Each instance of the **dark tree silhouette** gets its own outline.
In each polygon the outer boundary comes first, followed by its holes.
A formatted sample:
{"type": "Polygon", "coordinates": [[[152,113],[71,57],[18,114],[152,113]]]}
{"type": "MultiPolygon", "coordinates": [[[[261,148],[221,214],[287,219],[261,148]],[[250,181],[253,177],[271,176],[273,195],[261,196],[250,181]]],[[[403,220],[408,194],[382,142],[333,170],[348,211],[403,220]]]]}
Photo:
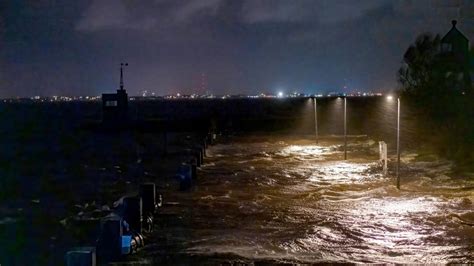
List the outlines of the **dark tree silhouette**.
{"type": "Polygon", "coordinates": [[[441,39],[439,35],[433,36],[430,34],[422,34],[416,40],[407,50],[404,55],[403,60],[404,65],[398,70],[398,79],[402,86],[402,92],[412,97],[416,97],[425,102],[431,99],[438,99],[448,97],[455,97],[458,95],[472,94],[470,74],[470,66],[465,64],[461,64],[450,57],[440,52],[441,39]]]}
{"type": "Polygon", "coordinates": [[[439,35],[433,37],[428,34],[423,34],[418,37],[414,44],[409,47],[405,53],[403,58],[404,66],[400,68],[398,75],[399,75],[399,80],[403,87],[404,91],[413,94],[421,94],[430,84],[433,79],[433,74],[432,70],[439,50],[440,40],[439,35]]]}
{"type": "Polygon", "coordinates": [[[405,101],[410,103],[420,116],[420,125],[424,128],[419,135],[429,136],[441,155],[454,159],[464,165],[474,164],[474,157],[471,151],[474,149],[474,117],[473,92],[470,77],[470,66],[455,61],[448,55],[440,52],[441,39],[439,35],[422,34],[416,40],[406,51],[403,58],[404,65],[398,70],[398,79],[402,86],[401,94],[405,101]]]}

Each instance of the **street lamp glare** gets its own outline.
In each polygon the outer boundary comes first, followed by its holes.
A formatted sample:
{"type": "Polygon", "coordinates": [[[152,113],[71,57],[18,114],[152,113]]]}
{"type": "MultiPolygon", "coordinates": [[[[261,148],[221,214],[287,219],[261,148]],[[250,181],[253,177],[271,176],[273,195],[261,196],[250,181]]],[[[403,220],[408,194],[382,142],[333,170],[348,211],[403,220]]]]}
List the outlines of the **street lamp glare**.
{"type": "Polygon", "coordinates": [[[278,97],[283,97],[283,92],[279,91],[281,92],[278,92],[278,97]]]}
{"type": "Polygon", "coordinates": [[[389,95],[385,98],[389,101],[392,101],[393,100],[393,96],[391,95],[389,95]]]}

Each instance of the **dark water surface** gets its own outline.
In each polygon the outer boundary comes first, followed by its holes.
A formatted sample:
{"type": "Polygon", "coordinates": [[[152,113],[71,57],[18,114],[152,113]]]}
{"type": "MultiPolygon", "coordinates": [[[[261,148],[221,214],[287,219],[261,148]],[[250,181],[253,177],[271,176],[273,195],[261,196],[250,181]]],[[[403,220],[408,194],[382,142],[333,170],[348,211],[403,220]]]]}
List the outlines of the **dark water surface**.
{"type": "MultiPolygon", "coordinates": [[[[139,182],[155,181],[167,203],[157,220],[157,229],[139,254],[129,257],[130,261],[150,263],[216,264],[229,261],[308,262],[473,262],[473,227],[464,223],[474,223],[473,205],[473,179],[451,174],[451,163],[424,155],[431,162],[422,162],[415,154],[403,154],[402,191],[395,190],[393,173],[388,177],[381,176],[377,165],[377,143],[368,141],[350,141],[348,162],[342,161],[341,139],[326,141],[319,146],[300,136],[314,131],[314,110],[310,99],[156,101],[130,103],[134,119],[207,119],[214,117],[219,131],[224,133],[250,135],[255,133],[295,135],[300,137],[245,137],[231,138],[211,147],[192,192],[178,192],[174,176],[182,158],[163,154],[163,138],[161,132],[118,132],[111,134],[88,130],[84,125],[99,121],[101,116],[100,102],[44,103],[0,103],[0,134],[0,265],[63,265],[65,251],[77,244],[68,221],[89,209],[109,207],[124,194],[135,191],[139,182]]],[[[370,138],[387,140],[392,156],[395,138],[396,106],[381,97],[348,100],[348,134],[368,134],[370,138]]],[[[343,132],[342,99],[322,99],[317,102],[320,135],[337,135],[343,132]]],[[[401,127],[403,151],[423,150],[426,135],[419,135],[416,126],[421,119],[402,106],[401,127]]],[[[198,132],[168,134],[169,149],[179,151],[196,144],[195,139],[186,137],[198,132]]]]}
{"type": "Polygon", "coordinates": [[[129,260],[150,263],[204,263],[211,264],[236,261],[245,262],[325,262],[386,263],[431,263],[470,262],[474,261],[474,227],[464,223],[474,221],[474,183],[472,179],[449,177],[450,163],[441,161],[421,162],[413,160],[414,154],[403,155],[402,189],[398,191],[394,185],[394,173],[390,171],[387,177],[382,176],[377,163],[378,144],[369,140],[354,141],[350,146],[349,158],[357,158],[343,161],[340,141],[326,141],[317,146],[311,141],[292,138],[239,138],[210,148],[208,161],[199,172],[199,179],[193,191],[169,195],[167,201],[174,201],[164,208],[159,220],[158,229],[150,239],[146,248],[129,260]]]}

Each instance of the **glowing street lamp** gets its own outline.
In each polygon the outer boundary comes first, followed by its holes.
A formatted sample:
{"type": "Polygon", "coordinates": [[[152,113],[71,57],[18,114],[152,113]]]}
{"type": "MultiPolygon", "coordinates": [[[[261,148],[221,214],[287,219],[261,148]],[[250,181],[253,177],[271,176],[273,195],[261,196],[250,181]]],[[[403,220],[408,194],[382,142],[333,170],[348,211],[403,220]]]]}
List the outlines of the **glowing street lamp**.
{"type": "MultiPolygon", "coordinates": [[[[400,97],[397,97],[397,145],[397,161],[396,172],[397,184],[396,182],[397,189],[400,189],[400,97]]],[[[385,98],[389,101],[391,101],[393,100],[393,96],[390,95],[385,98]]]]}
{"type": "Polygon", "coordinates": [[[397,166],[396,170],[397,180],[397,188],[400,189],[400,99],[398,96],[397,101],[397,166]]]}
{"type": "Polygon", "coordinates": [[[278,97],[281,98],[283,97],[283,92],[279,91],[281,92],[278,92],[278,97]]]}
{"type": "Polygon", "coordinates": [[[313,97],[314,113],[314,127],[315,125],[314,131],[315,129],[316,144],[318,144],[318,137],[319,139],[318,133],[318,129],[317,112],[317,101],[316,97],[313,97]]]}
{"type": "Polygon", "coordinates": [[[344,97],[344,160],[347,160],[347,107],[347,97],[344,97]]]}

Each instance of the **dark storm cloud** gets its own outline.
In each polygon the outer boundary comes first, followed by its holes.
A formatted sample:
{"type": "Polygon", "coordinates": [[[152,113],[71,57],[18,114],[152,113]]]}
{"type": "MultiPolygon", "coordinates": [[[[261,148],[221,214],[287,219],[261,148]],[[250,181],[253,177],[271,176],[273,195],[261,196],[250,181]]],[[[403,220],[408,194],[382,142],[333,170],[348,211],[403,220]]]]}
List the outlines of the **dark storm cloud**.
{"type": "Polygon", "coordinates": [[[12,1],[2,4],[0,20],[0,78],[1,96],[44,94],[97,94],[115,89],[117,85],[117,65],[122,59],[131,63],[126,72],[126,86],[133,95],[145,89],[163,94],[199,87],[202,72],[207,74],[210,90],[217,93],[257,92],[261,90],[291,89],[296,88],[309,92],[339,90],[344,86],[369,90],[390,89],[397,85],[395,75],[405,49],[421,32],[443,33],[449,30],[451,19],[457,18],[461,29],[469,38],[474,39],[474,1],[468,0],[319,0],[187,0],[97,0],[64,2],[40,0],[36,1],[12,1]]]}
{"type": "Polygon", "coordinates": [[[164,26],[169,27],[173,27],[191,22],[193,19],[205,16],[215,16],[221,0],[177,1],[128,1],[106,0],[95,0],[85,11],[77,24],[76,29],[80,31],[98,31],[120,29],[149,30],[155,30],[164,26]]]}
{"type": "Polygon", "coordinates": [[[389,1],[383,0],[365,0],[361,1],[341,0],[337,1],[331,0],[314,1],[310,0],[299,0],[296,5],[294,1],[276,0],[264,0],[262,1],[245,1],[243,13],[243,17],[244,21],[249,23],[270,22],[312,21],[315,20],[323,23],[331,23],[350,20],[363,16],[369,10],[382,6],[389,1]]]}

